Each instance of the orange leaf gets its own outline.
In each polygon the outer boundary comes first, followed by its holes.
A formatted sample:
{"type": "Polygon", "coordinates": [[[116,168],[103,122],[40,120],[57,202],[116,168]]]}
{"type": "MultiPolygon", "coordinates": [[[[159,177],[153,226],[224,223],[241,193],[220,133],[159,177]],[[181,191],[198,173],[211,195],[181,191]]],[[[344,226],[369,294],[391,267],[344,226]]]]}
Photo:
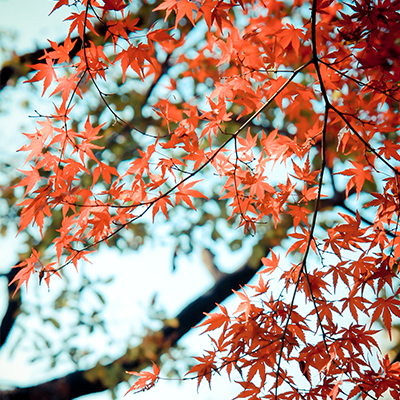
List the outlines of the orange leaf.
{"type": "Polygon", "coordinates": [[[144,391],[149,389],[153,387],[157,382],[159,378],[160,367],[153,363],[153,372],[143,371],[139,373],[133,371],[133,372],[126,371],[126,373],[140,377],[130,388],[125,394],[125,395],[132,391],[136,391],[136,393],[144,391]]]}
{"type": "MultiPolygon", "coordinates": [[[[43,91],[41,96],[43,96],[45,92],[55,78],[56,80],[57,78],[55,71],[53,67],[53,62],[50,58],[46,58],[46,62],[33,65],[26,65],[26,66],[39,71],[30,79],[23,82],[26,83],[30,83],[39,81],[44,79],[43,86],[43,91]]],[[[45,53],[46,55],[46,50],[45,53]]]]}

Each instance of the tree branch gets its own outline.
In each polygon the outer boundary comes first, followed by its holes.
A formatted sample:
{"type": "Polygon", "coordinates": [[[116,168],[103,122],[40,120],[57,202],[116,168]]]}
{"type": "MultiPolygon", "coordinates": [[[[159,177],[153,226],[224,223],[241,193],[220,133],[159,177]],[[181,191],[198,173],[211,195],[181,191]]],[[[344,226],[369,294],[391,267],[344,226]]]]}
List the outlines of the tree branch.
{"type": "MultiPolygon", "coordinates": [[[[261,266],[260,259],[260,254],[267,255],[272,248],[280,244],[286,236],[287,231],[292,225],[292,219],[286,215],[276,229],[269,230],[253,249],[253,255],[239,268],[233,273],[221,275],[210,289],[188,305],[174,318],[167,321],[162,329],[151,333],[144,337],[141,345],[129,350],[121,357],[106,365],[99,364],[87,370],[79,370],[62,377],[34,386],[16,389],[9,391],[0,391],[1,400],[70,400],[85,395],[103,391],[116,387],[120,382],[129,380],[129,375],[124,372],[128,370],[141,370],[149,366],[152,361],[159,363],[159,358],[173,346],[187,333],[204,318],[204,312],[209,312],[213,310],[216,303],[221,303],[232,294],[232,289],[238,290],[253,278],[261,266]],[[147,349],[151,347],[154,355],[153,359],[149,359],[147,349]],[[109,376],[115,377],[113,382],[107,380],[109,376]]],[[[332,207],[343,205],[344,199],[344,194],[339,192],[329,199],[321,199],[321,210],[332,207]]]]}
{"type": "MultiPolygon", "coordinates": [[[[24,54],[20,56],[16,55],[10,60],[3,63],[3,66],[0,70],[0,91],[4,89],[5,86],[9,85],[14,86],[19,78],[28,74],[34,70],[26,66],[42,62],[44,61],[39,59],[44,56],[46,52],[54,51],[52,47],[48,47],[45,49],[39,49],[33,52],[24,54]]],[[[133,16],[131,18],[137,17],[141,18],[136,26],[142,29],[152,25],[156,20],[165,18],[161,12],[153,12],[154,5],[150,4],[142,4],[139,11],[133,16]],[[149,22],[149,17],[152,20],[149,22]]],[[[99,34],[99,38],[90,32],[87,35],[86,40],[90,40],[96,43],[101,37],[102,39],[107,31],[107,25],[99,22],[100,23],[95,24],[95,31],[99,34]]],[[[71,38],[71,42],[77,40],[69,55],[71,59],[82,49],[82,39],[78,36],[71,38]]],[[[62,46],[63,41],[57,44],[62,46]]]]}
{"type": "Polygon", "coordinates": [[[17,286],[17,281],[10,286],[9,284],[13,279],[19,270],[16,268],[12,268],[9,273],[5,275],[8,281],[8,303],[7,309],[0,326],[0,347],[2,347],[5,343],[11,330],[19,311],[21,304],[21,295],[19,290],[13,298],[13,294],[17,286]]]}
{"type": "MultiPolygon", "coordinates": [[[[221,276],[209,290],[188,305],[173,319],[173,323],[166,323],[163,328],[144,337],[141,345],[133,349],[128,349],[125,355],[106,365],[97,364],[92,369],[76,371],[60,378],[34,386],[23,388],[17,388],[13,390],[0,392],[1,400],[70,400],[87,394],[101,392],[116,386],[121,382],[128,380],[129,375],[124,372],[128,370],[140,370],[150,365],[151,361],[158,362],[161,355],[174,345],[194,326],[201,322],[204,317],[204,312],[209,312],[214,308],[216,303],[220,303],[232,294],[232,289],[239,289],[251,279],[262,265],[260,261],[256,265],[251,258],[234,272],[221,276]],[[154,350],[155,357],[152,361],[143,353],[151,345],[154,350]],[[117,376],[116,381],[110,385],[107,379],[111,371],[117,376]]],[[[286,219],[285,224],[280,224],[277,229],[270,232],[255,246],[266,255],[275,244],[286,236],[286,231],[291,225],[291,220],[286,219]]]]}

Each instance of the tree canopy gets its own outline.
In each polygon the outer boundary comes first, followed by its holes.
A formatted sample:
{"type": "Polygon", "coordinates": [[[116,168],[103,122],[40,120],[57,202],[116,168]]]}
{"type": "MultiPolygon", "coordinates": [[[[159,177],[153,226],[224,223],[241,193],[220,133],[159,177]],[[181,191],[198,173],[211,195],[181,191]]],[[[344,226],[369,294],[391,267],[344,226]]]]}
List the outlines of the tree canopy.
{"type": "MultiPolygon", "coordinates": [[[[215,280],[211,288],[170,318],[163,318],[159,329],[149,330],[138,345],[128,347],[123,357],[85,369],[78,367],[75,372],[37,386],[4,391],[5,399],[49,398],[70,399],[112,388],[136,375],[129,392],[149,390],[163,376],[162,359],[194,325],[210,335],[210,345],[182,378],[212,383],[222,371],[232,377],[239,389],[238,399],[379,399],[386,395],[400,400],[400,345],[394,341],[392,356],[379,349],[379,332],[385,329],[391,341],[398,337],[400,310],[399,259],[399,162],[400,4],[397,0],[315,1],[167,0],[163,1],[83,0],[58,0],[51,13],[68,8],[69,34],[60,42],[49,40],[49,48],[13,58],[1,67],[1,89],[22,77],[48,99],[49,111],[36,110],[37,131],[24,133],[27,143],[19,150],[26,155],[25,162],[1,189],[9,213],[17,202],[19,233],[24,232],[29,249],[7,276],[10,290],[9,305],[1,327],[3,345],[23,305],[20,288],[40,282],[51,290],[56,279],[65,280],[65,288],[54,302],[54,307],[71,307],[68,270],[79,270],[100,247],[111,246],[125,253],[162,234],[174,240],[173,270],[179,257],[202,248],[202,259],[215,280]],[[246,261],[224,269],[213,255],[224,242],[233,253],[250,255],[246,261]],[[238,307],[232,310],[220,304],[231,295],[236,297],[238,307]]],[[[95,310],[87,326],[103,325],[95,310]]],[[[78,298],[91,282],[84,280],[76,291],[78,298]]],[[[16,215],[2,221],[6,229],[16,215]]]]}

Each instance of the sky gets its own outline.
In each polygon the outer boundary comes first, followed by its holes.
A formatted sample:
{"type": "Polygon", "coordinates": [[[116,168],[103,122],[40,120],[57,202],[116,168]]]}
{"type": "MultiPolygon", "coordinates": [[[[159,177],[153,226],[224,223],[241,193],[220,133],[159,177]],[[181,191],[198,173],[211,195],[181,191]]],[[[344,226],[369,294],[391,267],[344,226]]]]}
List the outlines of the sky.
{"type": "MultiPolygon", "coordinates": [[[[201,262],[200,247],[192,256],[179,258],[177,272],[171,275],[173,243],[165,239],[158,239],[146,244],[138,251],[122,255],[117,250],[104,249],[90,258],[92,264],[84,265],[79,273],[83,272],[92,278],[115,276],[114,282],[101,288],[102,295],[106,298],[106,304],[101,314],[108,323],[115,343],[120,339],[121,345],[113,345],[109,350],[112,356],[122,355],[126,341],[132,333],[138,332],[154,293],[158,292],[158,302],[166,311],[168,317],[173,317],[187,304],[212,285],[212,279],[201,262]]],[[[47,38],[56,41],[66,36],[69,24],[61,22],[68,14],[62,9],[47,17],[55,3],[47,0],[0,0],[0,41],[6,49],[21,54],[48,45],[47,38]]],[[[73,371],[71,362],[49,369],[48,360],[31,363],[34,342],[32,332],[45,332],[47,328],[40,325],[41,320],[20,317],[20,325],[29,324],[24,339],[18,343],[21,331],[17,326],[11,334],[6,345],[0,350],[0,388],[10,388],[14,385],[25,386],[49,380],[73,371]],[[17,350],[12,352],[14,346],[17,350]]],[[[16,152],[24,143],[24,137],[20,132],[34,132],[34,119],[29,116],[34,114],[34,109],[46,106],[47,99],[31,98],[27,109],[20,106],[32,93],[19,82],[16,88],[5,88],[0,95],[0,141],[8,145],[0,147],[0,157],[23,161],[23,154],[16,152]]],[[[191,398],[202,400],[214,399],[227,400],[236,396],[239,389],[237,385],[227,383],[225,378],[216,378],[211,392],[204,383],[197,393],[195,381],[180,383],[176,381],[162,381],[153,390],[134,396],[146,400],[175,398],[175,400],[191,398]]],[[[11,231],[7,236],[0,238],[0,273],[6,272],[15,261],[17,251],[21,249],[22,237],[16,237],[16,232],[11,231]]],[[[50,304],[62,284],[55,281],[50,293],[44,285],[39,287],[32,280],[28,292],[23,288],[24,302],[34,309],[35,303],[50,304]]],[[[209,343],[207,336],[199,336],[200,329],[185,336],[179,343],[187,348],[187,354],[199,356],[209,343]]],[[[217,262],[227,270],[233,269],[246,259],[246,250],[240,254],[232,254],[222,245],[218,250],[217,262]]],[[[5,279],[0,278],[0,318],[5,310],[7,289],[5,279]]],[[[81,399],[108,400],[112,397],[107,392],[82,397],[81,399]]],[[[100,336],[91,346],[100,348],[108,346],[100,336]]],[[[128,385],[120,385],[118,395],[122,399],[128,385]]],[[[71,280],[79,279],[74,272],[70,273],[71,280]]],[[[61,321],[62,325],[68,326],[68,321],[61,321]]]]}

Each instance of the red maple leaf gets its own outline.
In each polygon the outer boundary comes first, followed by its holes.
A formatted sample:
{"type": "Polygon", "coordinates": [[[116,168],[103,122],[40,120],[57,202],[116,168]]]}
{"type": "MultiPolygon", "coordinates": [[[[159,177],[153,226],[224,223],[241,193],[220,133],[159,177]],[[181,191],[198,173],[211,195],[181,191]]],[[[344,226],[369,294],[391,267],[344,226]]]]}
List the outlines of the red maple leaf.
{"type": "Polygon", "coordinates": [[[144,391],[149,389],[155,385],[159,379],[160,367],[153,363],[153,367],[152,368],[153,372],[143,371],[139,373],[135,372],[136,371],[131,372],[127,371],[126,372],[131,375],[138,376],[139,378],[130,388],[125,394],[125,395],[132,391],[136,391],[136,393],[144,391]]]}
{"type": "Polygon", "coordinates": [[[380,297],[371,305],[370,309],[375,309],[371,319],[371,325],[375,321],[382,315],[384,324],[388,332],[390,340],[392,340],[391,332],[392,314],[400,318],[400,300],[396,299],[394,295],[385,299],[380,297]]]}
{"type": "MultiPolygon", "coordinates": [[[[25,83],[32,82],[36,82],[44,79],[43,88],[42,97],[51,83],[52,83],[53,79],[57,79],[57,77],[53,66],[53,62],[50,58],[46,58],[46,62],[33,65],[26,65],[26,66],[39,71],[30,79],[23,82],[25,83]]],[[[46,50],[45,53],[46,55],[46,50]]]]}
{"type": "Polygon", "coordinates": [[[208,199],[209,198],[202,193],[197,190],[191,189],[195,184],[199,182],[200,181],[189,182],[187,185],[181,184],[178,186],[179,190],[175,193],[175,198],[176,204],[178,204],[180,200],[181,200],[188,204],[192,209],[196,210],[190,198],[190,197],[205,198],[207,201],[208,199]]]}

